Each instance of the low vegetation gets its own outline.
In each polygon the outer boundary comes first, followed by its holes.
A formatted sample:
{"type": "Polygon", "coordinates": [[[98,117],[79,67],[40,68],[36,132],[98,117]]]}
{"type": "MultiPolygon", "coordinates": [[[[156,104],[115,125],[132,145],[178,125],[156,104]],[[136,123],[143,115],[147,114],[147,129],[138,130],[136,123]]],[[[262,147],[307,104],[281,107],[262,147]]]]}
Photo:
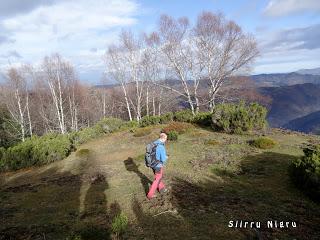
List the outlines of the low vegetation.
{"type": "Polygon", "coordinates": [[[264,107],[256,103],[252,103],[247,105],[243,102],[236,104],[223,104],[217,105],[213,112],[212,117],[212,126],[214,130],[234,134],[241,134],[245,132],[249,132],[253,130],[260,130],[264,129],[267,125],[266,117],[267,113],[267,109],[264,107]]]}
{"type": "Polygon", "coordinates": [[[95,125],[93,127],[81,129],[80,131],[67,134],[50,133],[42,136],[41,137],[35,136],[26,139],[25,141],[6,149],[2,148],[0,150],[0,170],[3,171],[14,170],[34,166],[38,166],[50,163],[65,158],[81,144],[105,134],[114,132],[120,129],[124,122],[122,120],[114,118],[104,118],[95,125]]]}
{"type": "Polygon", "coordinates": [[[128,219],[126,215],[122,212],[121,213],[115,216],[112,222],[111,227],[112,231],[116,236],[118,238],[127,230],[128,226],[128,219]]]}
{"type": "Polygon", "coordinates": [[[179,140],[178,139],[178,133],[174,130],[172,130],[168,132],[168,140],[175,141],[179,140]]]}
{"type": "Polygon", "coordinates": [[[205,143],[206,145],[210,145],[214,146],[215,145],[219,145],[220,144],[219,141],[218,141],[214,139],[208,139],[210,140],[206,140],[205,143]]]}
{"type": "Polygon", "coordinates": [[[276,143],[273,139],[266,137],[262,137],[255,139],[251,141],[249,141],[251,146],[262,149],[269,149],[273,148],[276,144],[276,143]]]}
{"type": "Polygon", "coordinates": [[[192,110],[181,110],[183,111],[178,111],[174,113],[174,120],[180,122],[190,122],[190,123],[192,122],[194,117],[191,111],[192,110]]]}
{"type": "Polygon", "coordinates": [[[303,191],[318,202],[320,199],[320,145],[314,145],[303,149],[304,155],[303,157],[299,158],[292,162],[290,166],[290,172],[292,181],[303,191]]]}
{"type": "Polygon", "coordinates": [[[192,124],[183,122],[172,122],[167,125],[167,126],[162,129],[162,131],[168,134],[171,131],[175,131],[179,134],[185,133],[187,131],[194,128],[194,126],[192,124]]]}
{"type": "Polygon", "coordinates": [[[151,133],[151,128],[147,127],[143,127],[145,128],[140,128],[135,130],[133,136],[138,137],[140,137],[148,135],[151,133]]]}

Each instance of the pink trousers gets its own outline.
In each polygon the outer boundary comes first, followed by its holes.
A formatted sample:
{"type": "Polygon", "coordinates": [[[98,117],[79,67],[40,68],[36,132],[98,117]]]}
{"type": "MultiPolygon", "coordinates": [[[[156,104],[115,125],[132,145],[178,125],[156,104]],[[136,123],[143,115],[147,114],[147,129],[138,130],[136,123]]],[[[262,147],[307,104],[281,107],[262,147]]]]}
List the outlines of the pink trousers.
{"type": "Polygon", "coordinates": [[[154,180],[151,186],[150,187],[149,191],[147,195],[147,196],[149,199],[153,197],[156,190],[158,190],[160,192],[165,186],[163,182],[162,183],[163,170],[163,166],[162,168],[161,166],[160,171],[156,172],[154,170],[154,180]]]}

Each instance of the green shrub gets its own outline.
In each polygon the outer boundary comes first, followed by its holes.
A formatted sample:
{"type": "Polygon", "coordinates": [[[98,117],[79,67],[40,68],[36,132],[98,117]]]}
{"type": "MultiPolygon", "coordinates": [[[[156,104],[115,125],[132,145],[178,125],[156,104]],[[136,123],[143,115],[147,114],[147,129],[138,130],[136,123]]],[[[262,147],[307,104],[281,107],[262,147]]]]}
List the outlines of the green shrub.
{"type": "Polygon", "coordinates": [[[178,111],[174,113],[174,120],[180,122],[190,122],[190,124],[193,120],[193,116],[194,117],[191,111],[192,110],[181,110],[183,111],[178,111]]]}
{"type": "Polygon", "coordinates": [[[51,133],[40,137],[34,136],[25,140],[25,141],[7,149],[3,157],[5,159],[2,163],[2,169],[9,170],[15,170],[36,165],[41,165],[49,163],[58,160],[60,160],[68,156],[72,148],[72,144],[68,136],[55,133],[51,133]]]}
{"type": "Polygon", "coordinates": [[[167,135],[168,139],[169,140],[173,141],[177,141],[178,139],[178,133],[174,130],[170,130],[172,131],[169,131],[167,135]]]}
{"type": "Polygon", "coordinates": [[[143,116],[145,117],[141,118],[139,125],[140,127],[144,127],[152,125],[155,125],[160,123],[160,117],[158,116],[143,116]]]}
{"type": "Polygon", "coordinates": [[[132,121],[127,121],[122,124],[120,128],[120,130],[134,129],[135,128],[139,127],[139,125],[138,121],[134,120],[132,121]]]}
{"type": "Polygon", "coordinates": [[[92,139],[96,138],[105,134],[105,133],[102,126],[100,125],[95,125],[95,126],[88,128],[83,128],[76,132],[69,133],[69,137],[74,146],[77,146],[86,142],[92,139]]]}
{"type": "Polygon", "coordinates": [[[148,135],[151,133],[151,129],[149,128],[140,128],[136,130],[133,135],[135,137],[140,137],[148,135]]]}
{"type": "Polygon", "coordinates": [[[251,145],[257,148],[264,149],[269,149],[273,148],[276,144],[276,142],[272,139],[265,137],[261,137],[251,141],[250,144],[251,145]]]}
{"type": "Polygon", "coordinates": [[[38,166],[60,160],[68,156],[70,152],[76,149],[76,146],[107,133],[115,132],[121,128],[125,123],[124,121],[114,118],[104,118],[95,125],[93,127],[81,129],[80,131],[67,134],[50,133],[42,136],[41,137],[35,136],[28,138],[23,142],[11,147],[6,150],[0,148],[0,171],[11,170],[15,170],[36,165],[38,166]]]}
{"type": "Polygon", "coordinates": [[[303,157],[295,159],[291,164],[289,170],[290,175],[292,180],[296,186],[300,188],[308,195],[312,198],[319,202],[320,198],[320,145],[314,145],[303,149],[304,155],[303,157]]]}
{"type": "Polygon", "coordinates": [[[120,129],[120,128],[124,123],[124,121],[120,119],[116,118],[115,118],[109,117],[111,118],[104,118],[98,122],[92,127],[95,128],[97,132],[102,133],[111,133],[116,131],[120,129]]]}
{"type": "Polygon", "coordinates": [[[68,136],[66,135],[59,134],[55,133],[50,133],[52,134],[47,134],[41,137],[40,137],[33,139],[33,144],[34,144],[31,152],[32,158],[33,163],[36,165],[41,165],[53,162],[64,158],[69,155],[70,151],[71,153],[72,144],[68,136]]]}
{"type": "Polygon", "coordinates": [[[199,113],[195,115],[193,119],[193,123],[197,124],[201,126],[211,126],[212,118],[212,113],[210,112],[199,112],[199,113]]]}
{"type": "Polygon", "coordinates": [[[170,122],[173,121],[173,114],[172,112],[168,112],[166,113],[161,115],[160,118],[160,122],[161,124],[165,124],[170,122]]]}
{"type": "Polygon", "coordinates": [[[242,134],[242,133],[254,130],[259,130],[264,129],[267,123],[266,120],[266,116],[267,112],[266,108],[256,103],[252,103],[246,106],[244,102],[241,102],[237,104],[223,104],[217,105],[213,111],[212,118],[212,126],[214,130],[228,132],[226,133],[231,133],[242,134]]]}
{"type": "Polygon", "coordinates": [[[162,129],[162,132],[165,132],[167,134],[171,131],[175,131],[179,134],[185,133],[188,130],[194,128],[194,126],[192,124],[183,122],[170,122],[167,126],[162,129]]]}
{"type": "Polygon", "coordinates": [[[32,155],[32,151],[33,143],[32,139],[26,139],[25,141],[18,144],[7,149],[4,156],[4,163],[5,167],[3,168],[6,170],[16,170],[22,168],[31,166],[35,164],[32,160],[33,160],[32,155]]]}
{"type": "Polygon", "coordinates": [[[123,213],[121,212],[120,214],[114,217],[111,224],[111,228],[113,232],[114,233],[118,236],[119,236],[124,233],[127,229],[128,225],[128,220],[127,216],[123,213]]]}

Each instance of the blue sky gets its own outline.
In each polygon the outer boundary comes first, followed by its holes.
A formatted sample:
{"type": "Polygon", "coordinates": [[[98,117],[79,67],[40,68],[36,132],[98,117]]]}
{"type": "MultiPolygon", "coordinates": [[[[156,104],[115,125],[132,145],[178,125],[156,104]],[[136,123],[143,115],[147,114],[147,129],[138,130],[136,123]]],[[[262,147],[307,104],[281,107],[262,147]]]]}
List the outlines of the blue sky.
{"type": "Polygon", "coordinates": [[[252,74],[263,73],[288,72],[304,68],[313,68],[320,67],[320,0],[314,0],[223,0],[164,0],[160,1],[134,0],[30,0],[23,1],[17,0],[1,0],[0,5],[0,71],[4,73],[9,66],[18,66],[22,63],[31,63],[39,67],[44,56],[57,52],[74,64],[80,79],[94,83],[99,83],[104,69],[103,55],[109,44],[117,42],[119,31],[123,28],[128,28],[137,33],[144,31],[148,32],[154,30],[160,15],[164,13],[176,17],[187,16],[193,23],[202,11],[222,12],[227,18],[235,21],[247,32],[251,33],[256,37],[261,54],[254,65],[252,74]]]}

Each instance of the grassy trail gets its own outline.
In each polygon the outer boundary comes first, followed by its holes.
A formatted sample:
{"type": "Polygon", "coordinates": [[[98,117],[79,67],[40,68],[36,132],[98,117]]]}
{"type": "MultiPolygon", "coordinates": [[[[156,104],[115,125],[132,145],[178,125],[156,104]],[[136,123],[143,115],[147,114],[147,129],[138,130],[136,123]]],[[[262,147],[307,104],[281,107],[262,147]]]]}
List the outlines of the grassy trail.
{"type": "Polygon", "coordinates": [[[320,220],[320,206],[310,200],[291,185],[287,172],[287,168],[291,160],[302,154],[301,147],[310,141],[320,140],[317,137],[273,131],[268,136],[278,140],[278,146],[271,150],[263,151],[250,147],[246,142],[255,136],[233,136],[196,128],[180,136],[178,141],[167,143],[167,150],[170,155],[165,171],[165,182],[170,190],[166,195],[159,195],[152,201],[146,200],[145,195],[153,177],[151,170],[144,167],[143,155],[146,143],[157,138],[160,128],[155,127],[150,135],[135,138],[131,132],[120,132],[100,138],[84,144],[67,158],[43,167],[26,169],[17,172],[0,175],[0,239],[81,239],[110,239],[114,237],[110,229],[112,219],[121,211],[128,215],[129,223],[127,231],[122,235],[123,239],[291,239],[316,239],[320,234],[319,226],[320,220]],[[228,228],[229,220],[261,221],[261,228],[228,228]],[[269,229],[263,226],[267,220],[290,221],[298,222],[296,228],[275,228],[269,229]],[[209,139],[215,139],[219,144],[213,145],[204,144],[209,139]]]}

